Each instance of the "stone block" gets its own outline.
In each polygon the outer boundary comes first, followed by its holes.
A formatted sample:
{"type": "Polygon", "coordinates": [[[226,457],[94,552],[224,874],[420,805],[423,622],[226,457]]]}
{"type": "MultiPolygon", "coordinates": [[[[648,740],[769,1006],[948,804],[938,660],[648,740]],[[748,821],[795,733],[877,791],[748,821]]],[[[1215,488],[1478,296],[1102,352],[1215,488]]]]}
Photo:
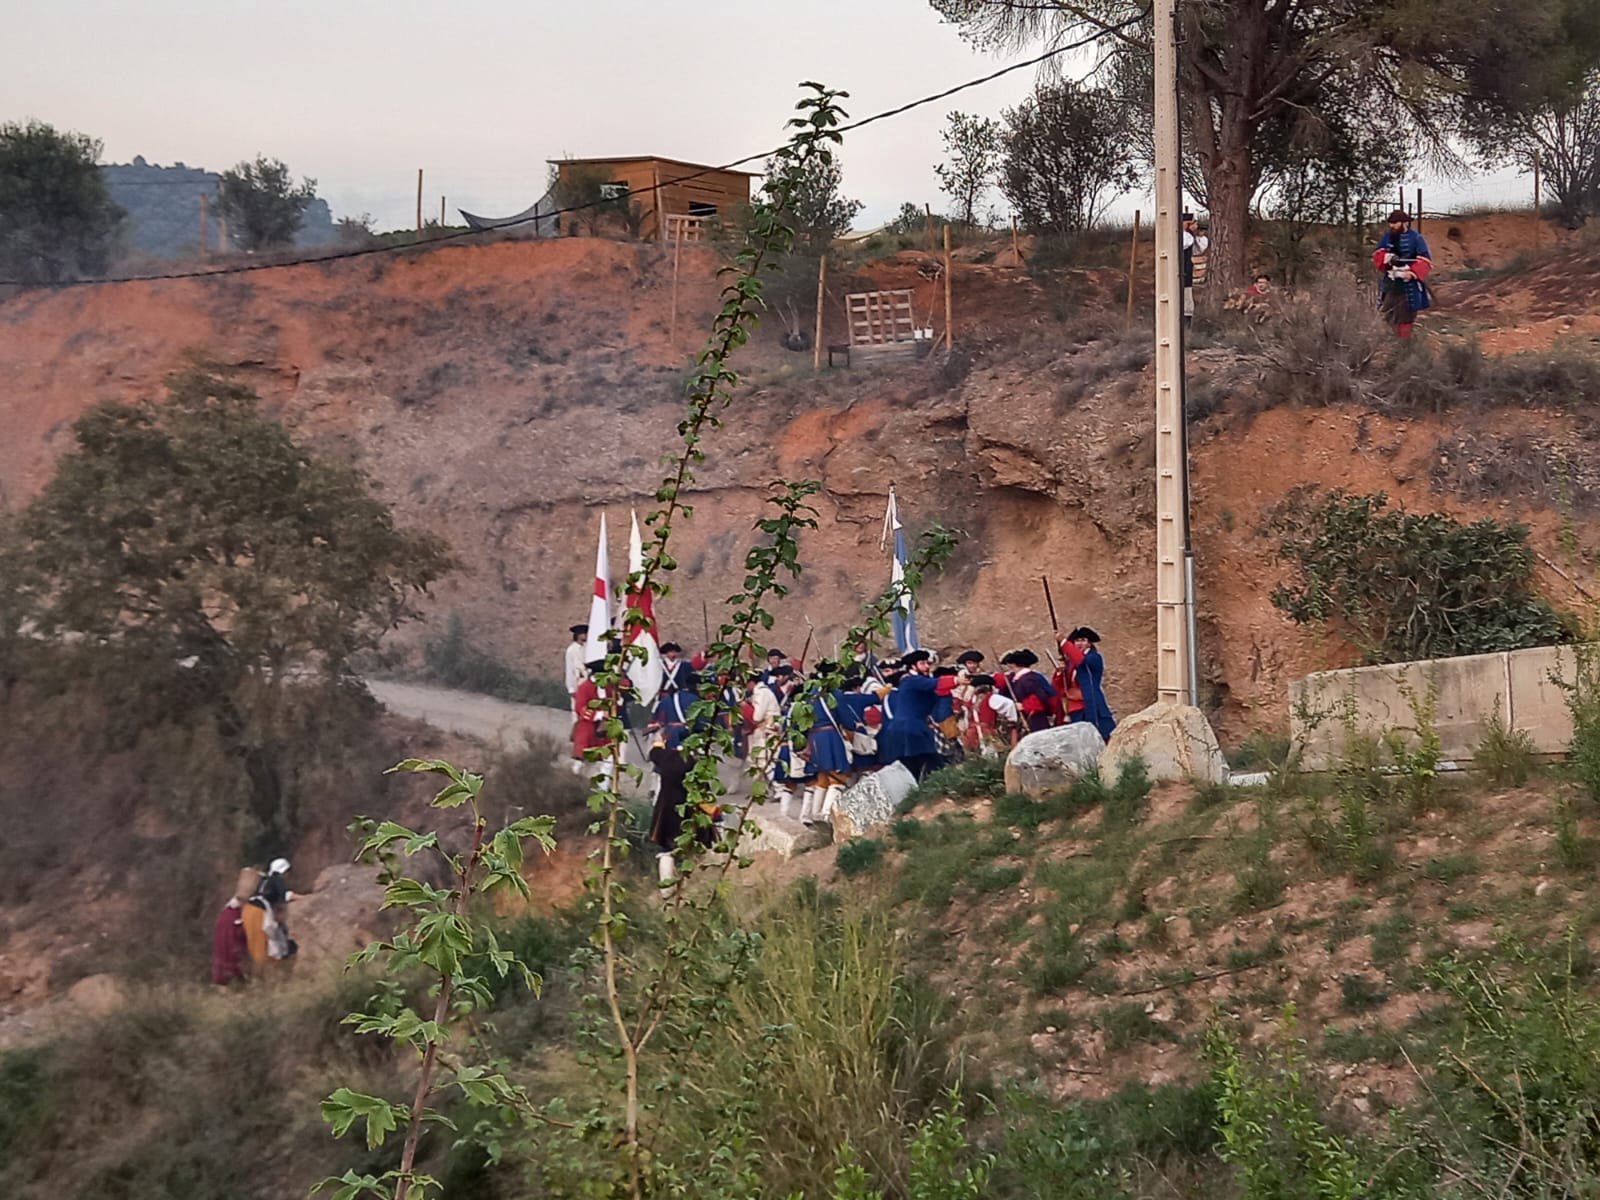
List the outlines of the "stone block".
{"type": "Polygon", "coordinates": [[[808,826],[796,820],[779,815],[775,804],[752,810],[746,821],[755,829],[741,837],[738,844],[738,853],[751,855],[774,852],[786,860],[798,854],[828,846],[831,840],[829,827],[825,824],[808,826]]]}
{"type": "Polygon", "coordinates": [[[1005,790],[1038,796],[1066,789],[1079,779],[1096,770],[1106,744],[1095,727],[1086,721],[1031,733],[1021,739],[1007,757],[1004,768],[1005,790]]]}
{"type": "Polygon", "coordinates": [[[1100,772],[1107,782],[1114,782],[1120,775],[1123,765],[1134,757],[1142,757],[1154,782],[1189,781],[1208,783],[1226,783],[1229,776],[1227,763],[1209,723],[1198,707],[1158,703],[1122,719],[1100,758],[1100,772]]]}
{"type": "Polygon", "coordinates": [[[899,806],[916,786],[915,778],[902,764],[894,763],[875,772],[863,776],[843,793],[831,816],[833,840],[840,844],[852,838],[868,836],[894,819],[899,806]]]}

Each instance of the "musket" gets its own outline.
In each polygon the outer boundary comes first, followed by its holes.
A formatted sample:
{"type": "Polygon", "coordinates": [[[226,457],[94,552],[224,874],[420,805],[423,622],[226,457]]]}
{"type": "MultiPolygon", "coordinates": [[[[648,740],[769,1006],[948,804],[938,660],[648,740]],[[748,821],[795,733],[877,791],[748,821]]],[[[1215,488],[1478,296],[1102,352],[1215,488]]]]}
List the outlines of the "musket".
{"type": "Polygon", "coordinates": [[[803,671],[808,653],[813,640],[815,631],[809,619],[805,619],[808,626],[808,635],[800,656],[798,661],[799,665],[799,669],[803,671]]]}
{"type": "Polygon", "coordinates": [[[704,645],[708,654],[713,643],[710,629],[708,609],[706,601],[702,600],[702,613],[704,634],[705,640],[704,645]]]}
{"type": "Polygon", "coordinates": [[[1059,624],[1053,602],[1049,580],[1045,577],[1041,577],[1042,584],[1053,634],[1059,632],[1059,624]]]}

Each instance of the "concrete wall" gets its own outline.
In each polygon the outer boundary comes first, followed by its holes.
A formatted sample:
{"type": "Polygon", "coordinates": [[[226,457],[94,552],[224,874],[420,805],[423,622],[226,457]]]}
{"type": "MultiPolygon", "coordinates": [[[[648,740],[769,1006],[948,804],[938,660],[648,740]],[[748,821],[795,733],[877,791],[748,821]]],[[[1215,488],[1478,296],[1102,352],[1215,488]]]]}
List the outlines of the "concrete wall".
{"type": "Polygon", "coordinates": [[[1575,674],[1575,658],[1571,647],[1542,647],[1518,651],[1315,673],[1290,684],[1291,739],[1303,752],[1306,769],[1326,769],[1337,759],[1345,739],[1344,711],[1352,711],[1356,733],[1377,736],[1389,730],[1410,730],[1416,723],[1410,697],[1425,700],[1431,683],[1435,696],[1435,719],[1444,759],[1469,763],[1496,708],[1507,727],[1527,730],[1539,753],[1564,754],[1571,735],[1571,721],[1562,692],[1551,675],[1571,680],[1575,674]]]}

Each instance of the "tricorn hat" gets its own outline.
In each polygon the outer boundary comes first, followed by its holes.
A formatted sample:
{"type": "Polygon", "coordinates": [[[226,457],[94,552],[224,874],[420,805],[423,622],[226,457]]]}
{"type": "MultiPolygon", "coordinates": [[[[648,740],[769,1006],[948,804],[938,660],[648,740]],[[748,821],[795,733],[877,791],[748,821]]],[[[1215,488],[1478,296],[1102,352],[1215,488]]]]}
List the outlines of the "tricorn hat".
{"type": "Polygon", "coordinates": [[[674,642],[669,641],[660,646],[660,651],[663,653],[671,652],[682,653],[682,649],[680,645],[674,642]]]}
{"type": "Polygon", "coordinates": [[[569,631],[573,634],[584,634],[588,632],[588,625],[583,623],[575,624],[569,627],[569,631]]]}
{"type": "Polygon", "coordinates": [[[932,660],[933,655],[928,651],[919,649],[911,651],[904,655],[900,661],[900,666],[908,669],[914,665],[932,660]]]}
{"type": "Polygon", "coordinates": [[[992,675],[986,674],[976,674],[968,676],[968,684],[975,688],[993,688],[995,685],[995,681],[992,675]]]}
{"type": "Polygon", "coordinates": [[[961,663],[971,661],[982,662],[985,658],[984,654],[980,651],[976,649],[969,649],[964,651],[957,657],[956,662],[961,663]]]}
{"type": "Polygon", "coordinates": [[[1037,665],[1039,657],[1029,649],[1023,648],[1012,652],[1009,656],[1016,665],[1027,668],[1037,665]]]}
{"type": "Polygon", "coordinates": [[[1101,639],[1095,630],[1087,626],[1081,626],[1072,630],[1067,637],[1068,641],[1076,640],[1080,638],[1086,639],[1093,644],[1097,644],[1101,639]]]}

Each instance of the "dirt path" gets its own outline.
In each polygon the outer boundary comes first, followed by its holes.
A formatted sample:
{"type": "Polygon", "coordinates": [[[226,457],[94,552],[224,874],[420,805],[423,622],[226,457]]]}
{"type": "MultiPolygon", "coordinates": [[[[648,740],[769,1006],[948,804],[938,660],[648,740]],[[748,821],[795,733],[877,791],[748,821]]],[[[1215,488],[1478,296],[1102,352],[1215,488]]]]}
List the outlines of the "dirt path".
{"type": "Polygon", "coordinates": [[[503,747],[519,747],[526,734],[547,737],[563,745],[570,740],[573,718],[565,709],[509,702],[478,694],[425,685],[368,679],[367,684],[374,697],[394,713],[423,721],[445,731],[472,737],[503,747]]]}

